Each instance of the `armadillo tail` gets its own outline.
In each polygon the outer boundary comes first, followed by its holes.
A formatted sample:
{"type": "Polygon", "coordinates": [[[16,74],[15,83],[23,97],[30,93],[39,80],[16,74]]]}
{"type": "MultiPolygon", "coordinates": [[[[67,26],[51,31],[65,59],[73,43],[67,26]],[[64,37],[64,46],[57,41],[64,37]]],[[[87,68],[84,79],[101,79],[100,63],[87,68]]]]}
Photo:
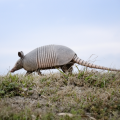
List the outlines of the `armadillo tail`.
{"type": "Polygon", "coordinates": [[[89,63],[88,62],[83,60],[76,56],[73,58],[73,60],[74,62],[87,67],[93,68],[106,70],[113,71],[119,71],[120,73],[120,70],[116,69],[109,68],[97,65],[89,63]]]}

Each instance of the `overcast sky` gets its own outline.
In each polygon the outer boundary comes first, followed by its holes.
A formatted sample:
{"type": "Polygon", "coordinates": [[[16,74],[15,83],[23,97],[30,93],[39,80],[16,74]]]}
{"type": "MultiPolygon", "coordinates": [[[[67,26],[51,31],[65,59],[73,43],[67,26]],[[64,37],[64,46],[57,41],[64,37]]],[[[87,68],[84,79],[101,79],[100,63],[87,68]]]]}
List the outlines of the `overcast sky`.
{"type": "MultiPolygon", "coordinates": [[[[67,46],[73,49],[81,59],[88,60],[93,53],[95,55],[89,60],[93,60],[97,57],[95,64],[101,65],[107,67],[111,67],[120,69],[120,0],[0,0],[0,74],[5,74],[14,66],[15,62],[19,59],[18,54],[17,56],[18,51],[22,51],[26,54],[37,47],[50,44],[58,44],[67,46]]],[[[20,70],[19,73],[26,72],[20,70]]],[[[19,72],[14,72],[17,73],[19,72]]]]}

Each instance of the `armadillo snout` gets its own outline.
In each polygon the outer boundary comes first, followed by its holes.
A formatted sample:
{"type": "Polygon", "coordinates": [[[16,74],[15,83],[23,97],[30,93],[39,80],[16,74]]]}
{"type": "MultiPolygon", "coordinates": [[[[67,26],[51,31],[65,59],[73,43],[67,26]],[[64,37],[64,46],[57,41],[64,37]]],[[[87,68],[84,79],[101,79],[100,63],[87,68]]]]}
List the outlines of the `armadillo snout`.
{"type": "Polygon", "coordinates": [[[10,72],[14,72],[18,69],[15,67],[11,69],[10,72]]]}
{"type": "Polygon", "coordinates": [[[10,72],[14,72],[16,70],[11,69],[13,70],[10,70],[10,72]]]}

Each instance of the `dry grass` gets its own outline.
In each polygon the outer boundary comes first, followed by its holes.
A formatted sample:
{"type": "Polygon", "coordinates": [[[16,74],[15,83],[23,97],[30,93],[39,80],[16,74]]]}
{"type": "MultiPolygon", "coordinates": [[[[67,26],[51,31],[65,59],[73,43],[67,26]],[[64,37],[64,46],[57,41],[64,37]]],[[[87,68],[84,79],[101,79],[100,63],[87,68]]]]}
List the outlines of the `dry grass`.
{"type": "Polygon", "coordinates": [[[9,120],[7,119],[14,120],[56,120],[120,120],[120,73],[111,72],[103,73],[91,71],[80,71],[71,75],[61,73],[49,74],[44,76],[30,75],[32,76],[14,75],[9,74],[5,76],[0,76],[0,120],[9,120]]]}

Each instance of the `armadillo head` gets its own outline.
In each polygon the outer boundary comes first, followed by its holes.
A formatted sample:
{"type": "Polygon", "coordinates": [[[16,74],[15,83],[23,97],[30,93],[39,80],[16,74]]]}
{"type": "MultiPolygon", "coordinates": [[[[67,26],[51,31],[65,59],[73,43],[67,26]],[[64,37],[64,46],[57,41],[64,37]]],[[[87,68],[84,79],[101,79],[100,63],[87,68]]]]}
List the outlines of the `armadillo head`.
{"type": "Polygon", "coordinates": [[[24,54],[21,50],[21,52],[18,52],[18,55],[20,58],[16,63],[14,67],[12,68],[10,72],[15,72],[15,71],[20,69],[23,68],[23,64],[24,54]]]}

